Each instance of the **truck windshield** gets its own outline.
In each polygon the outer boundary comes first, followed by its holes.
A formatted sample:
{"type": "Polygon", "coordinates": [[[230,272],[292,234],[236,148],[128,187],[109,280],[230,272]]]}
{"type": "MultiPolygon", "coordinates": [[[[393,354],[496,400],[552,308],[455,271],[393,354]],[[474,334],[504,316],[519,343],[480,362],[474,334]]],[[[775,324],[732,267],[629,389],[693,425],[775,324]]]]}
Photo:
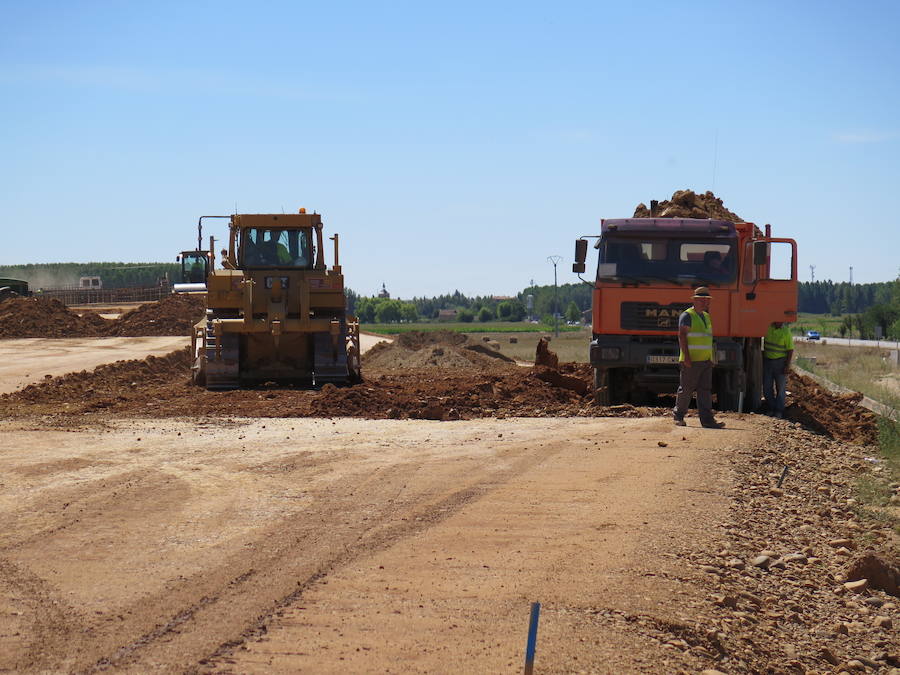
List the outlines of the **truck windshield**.
{"type": "Polygon", "coordinates": [[[631,280],[660,279],[678,283],[701,281],[715,285],[733,283],[736,275],[736,241],[728,239],[706,241],[695,239],[642,239],[638,237],[620,238],[603,237],[600,243],[600,254],[597,278],[631,280]]]}
{"type": "Polygon", "coordinates": [[[310,268],[311,264],[309,229],[248,228],[242,231],[241,247],[244,267],[310,268]]]}

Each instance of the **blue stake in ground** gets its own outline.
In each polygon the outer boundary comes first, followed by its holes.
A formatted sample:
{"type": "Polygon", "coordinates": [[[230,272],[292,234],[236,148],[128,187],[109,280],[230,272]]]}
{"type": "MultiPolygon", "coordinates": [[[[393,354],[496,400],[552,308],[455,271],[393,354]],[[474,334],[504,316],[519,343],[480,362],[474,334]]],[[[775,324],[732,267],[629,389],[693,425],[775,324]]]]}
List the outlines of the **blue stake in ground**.
{"type": "Polygon", "coordinates": [[[540,602],[534,602],[531,607],[531,611],[526,650],[524,675],[533,675],[534,660],[536,647],[536,641],[540,608],[540,602]]]}

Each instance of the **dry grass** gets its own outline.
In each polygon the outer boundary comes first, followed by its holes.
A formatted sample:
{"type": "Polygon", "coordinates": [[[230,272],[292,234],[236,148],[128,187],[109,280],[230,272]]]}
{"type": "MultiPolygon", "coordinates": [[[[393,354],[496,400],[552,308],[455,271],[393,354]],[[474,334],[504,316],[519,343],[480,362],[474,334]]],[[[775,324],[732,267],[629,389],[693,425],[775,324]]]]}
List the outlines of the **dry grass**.
{"type": "Polygon", "coordinates": [[[503,332],[489,333],[479,333],[470,335],[470,339],[477,340],[488,338],[499,342],[503,354],[519,361],[534,362],[536,346],[541,337],[550,338],[550,349],[556,352],[561,362],[574,362],[587,363],[589,359],[589,345],[591,338],[591,333],[589,327],[575,331],[562,333],[557,337],[553,337],[553,330],[536,333],[516,333],[512,334],[503,332]],[[513,343],[509,340],[517,340],[513,343]]]}
{"type": "Polygon", "coordinates": [[[794,346],[802,368],[805,364],[813,371],[845,387],[861,392],[874,399],[889,405],[900,396],[900,368],[894,364],[890,357],[891,349],[859,348],[829,344],[797,342],[794,346]]]}
{"type": "Polygon", "coordinates": [[[896,418],[879,417],[879,428],[878,443],[888,471],[878,477],[862,479],[856,489],[861,502],[868,507],[880,507],[885,505],[893,491],[890,484],[900,479],[900,424],[895,413],[900,410],[900,368],[891,357],[891,349],[857,348],[828,344],[798,343],[795,346],[800,365],[844,387],[861,392],[894,410],[896,418]]]}

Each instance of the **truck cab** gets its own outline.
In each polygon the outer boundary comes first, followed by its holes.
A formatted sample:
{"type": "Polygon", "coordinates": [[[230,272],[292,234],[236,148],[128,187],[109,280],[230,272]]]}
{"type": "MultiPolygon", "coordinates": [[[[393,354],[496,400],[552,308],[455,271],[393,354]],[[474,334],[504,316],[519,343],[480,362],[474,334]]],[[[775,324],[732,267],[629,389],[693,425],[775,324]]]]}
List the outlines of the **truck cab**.
{"type": "MultiPolygon", "coordinates": [[[[597,402],[604,404],[628,402],[641,403],[658,394],[674,393],[679,377],[678,316],[690,306],[693,288],[707,285],[713,295],[710,312],[714,328],[715,350],[714,390],[719,409],[749,408],[761,390],[761,339],[772,321],[795,321],[797,309],[797,273],[796,242],[788,239],[773,239],[753,224],[704,219],[654,218],[602,219],[601,234],[597,237],[598,263],[593,283],[592,334],[590,353],[597,402]]],[[[586,270],[587,236],[576,242],[576,262],[572,270],[580,274],[586,270]]]]}

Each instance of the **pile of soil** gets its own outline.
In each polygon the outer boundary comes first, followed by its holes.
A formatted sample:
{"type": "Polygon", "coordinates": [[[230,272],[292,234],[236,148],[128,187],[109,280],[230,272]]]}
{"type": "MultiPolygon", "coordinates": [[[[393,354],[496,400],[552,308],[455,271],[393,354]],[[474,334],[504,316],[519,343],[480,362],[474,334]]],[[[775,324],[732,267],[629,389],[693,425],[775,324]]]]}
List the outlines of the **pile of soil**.
{"type": "MultiPolygon", "coordinates": [[[[619,406],[612,408],[596,408],[590,397],[573,390],[568,379],[560,386],[540,371],[490,362],[493,367],[438,370],[431,369],[405,370],[367,374],[364,383],[344,388],[326,384],[320,391],[289,388],[263,388],[224,392],[209,392],[190,384],[190,353],[186,348],[161,357],[115,363],[46,380],[0,397],[0,409],[9,417],[33,414],[73,414],[105,412],[119,416],[156,417],[186,416],[315,417],[345,416],[371,418],[473,419],[482,417],[603,416],[637,417],[659,414],[657,410],[619,406]]],[[[571,366],[572,370],[557,374],[575,380],[579,366],[571,366]]]]}
{"type": "Polygon", "coordinates": [[[203,318],[206,307],[205,297],[201,295],[179,294],[171,294],[155,302],[144,304],[125,314],[113,323],[108,334],[115,336],[152,336],[189,335],[193,325],[203,318]]]}
{"type": "Polygon", "coordinates": [[[362,363],[366,371],[380,372],[385,371],[430,369],[453,370],[478,370],[494,367],[499,364],[505,364],[512,368],[516,367],[513,359],[482,343],[472,340],[463,334],[450,331],[443,330],[423,332],[415,331],[401,334],[391,343],[383,342],[376,345],[363,355],[362,363]]]}
{"type": "MultiPolygon", "coordinates": [[[[710,190],[701,195],[689,190],[679,190],[674,193],[671,199],[659,202],[656,217],[663,218],[689,218],[722,220],[734,223],[743,222],[742,218],[725,208],[722,199],[717,198],[710,190]]],[[[641,203],[635,208],[634,217],[647,218],[651,217],[650,210],[645,204],[641,203]]]]}
{"type": "Polygon", "coordinates": [[[106,335],[111,322],[93,313],[87,314],[83,317],[70,310],[61,302],[55,299],[35,297],[13,297],[0,302],[0,338],[54,338],[77,337],[101,337],[106,335]]]}
{"type": "Polygon", "coordinates": [[[868,445],[877,443],[877,415],[858,404],[864,396],[860,393],[844,394],[834,394],[826,390],[809,378],[792,372],[789,378],[788,388],[791,393],[785,413],[786,418],[800,423],[805,427],[834,439],[856,444],[868,445]]]}
{"type": "Polygon", "coordinates": [[[190,354],[187,348],[162,357],[120,362],[39,382],[0,397],[0,409],[9,417],[34,414],[82,414],[104,412],[119,416],[159,417],[182,416],[316,417],[411,418],[446,420],[487,417],[598,416],[638,417],[662,414],[662,410],[627,406],[597,407],[590,395],[590,367],[583,364],[560,364],[556,369],[543,366],[524,368],[473,349],[463,334],[410,334],[397,340],[396,346],[379,348],[381,369],[364,369],[365,382],[344,388],[328,384],[317,391],[291,388],[262,388],[225,392],[209,392],[190,384],[190,354]],[[415,360],[432,359],[442,365],[411,368],[408,364],[415,360]],[[392,369],[384,367],[389,363],[400,364],[392,369]]]}
{"type": "Polygon", "coordinates": [[[0,338],[58,338],[189,335],[193,324],[202,318],[205,308],[204,296],[172,294],[158,301],[144,304],[115,320],[104,319],[94,312],[86,312],[80,316],[57,299],[34,296],[11,298],[0,303],[0,338]]]}

